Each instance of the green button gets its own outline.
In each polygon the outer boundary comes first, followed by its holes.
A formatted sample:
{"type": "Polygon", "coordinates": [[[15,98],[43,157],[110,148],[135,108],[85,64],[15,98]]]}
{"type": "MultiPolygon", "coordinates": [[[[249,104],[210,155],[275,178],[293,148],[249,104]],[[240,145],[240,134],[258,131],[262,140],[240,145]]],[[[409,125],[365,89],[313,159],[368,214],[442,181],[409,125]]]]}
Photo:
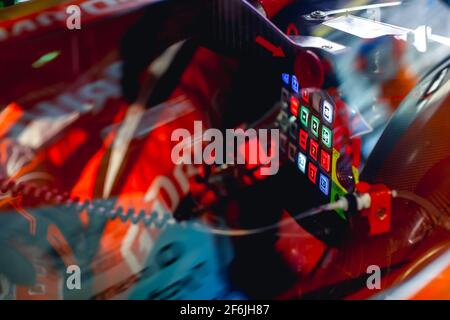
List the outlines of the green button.
{"type": "Polygon", "coordinates": [[[313,115],[312,114],[311,123],[311,131],[317,138],[319,135],[319,125],[320,123],[318,118],[313,115]]]}
{"type": "Polygon", "coordinates": [[[309,113],[309,111],[307,107],[302,106],[300,116],[301,123],[306,127],[308,127],[309,113]]]}
{"type": "Polygon", "coordinates": [[[322,140],[323,144],[329,148],[331,148],[332,142],[332,133],[330,129],[325,126],[322,126],[322,140]]]}

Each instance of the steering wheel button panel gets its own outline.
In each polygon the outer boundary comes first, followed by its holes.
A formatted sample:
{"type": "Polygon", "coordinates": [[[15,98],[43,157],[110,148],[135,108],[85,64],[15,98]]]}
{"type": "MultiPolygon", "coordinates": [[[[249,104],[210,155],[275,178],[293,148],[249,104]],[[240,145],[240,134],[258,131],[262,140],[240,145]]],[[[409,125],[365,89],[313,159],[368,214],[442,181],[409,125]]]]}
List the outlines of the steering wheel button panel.
{"type": "Polygon", "coordinates": [[[283,73],[281,77],[282,87],[280,99],[283,107],[279,114],[277,126],[282,130],[287,141],[281,151],[285,154],[286,158],[293,162],[297,168],[302,174],[306,175],[308,180],[317,186],[318,191],[326,200],[331,201],[334,194],[335,186],[333,179],[335,169],[335,164],[340,154],[333,147],[333,133],[335,113],[335,109],[333,100],[325,91],[314,89],[308,89],[300,88],[294,75],[287,73],[283,73]],[[290,82],[288,86],[288,78],[290,82]]]}

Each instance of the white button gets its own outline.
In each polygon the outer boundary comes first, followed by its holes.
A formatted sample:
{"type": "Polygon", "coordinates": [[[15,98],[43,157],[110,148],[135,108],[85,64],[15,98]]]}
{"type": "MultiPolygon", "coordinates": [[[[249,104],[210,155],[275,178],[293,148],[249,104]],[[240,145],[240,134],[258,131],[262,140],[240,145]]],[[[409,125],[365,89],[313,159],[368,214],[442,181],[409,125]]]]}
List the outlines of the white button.
{"type": "Polygon", "coordinates": [[[333,107],[328,101],[324,100],[322,108],[322,114],[324,119],[330,124],[332,124],[333,120],[333,107]]]}
{"type": "Polygon", "coordinates": [[[306,167],[307,159],[305,155],[300,152],[299,151],[297,162],[298,167],[304,174],[306,171],[306,167]]]}

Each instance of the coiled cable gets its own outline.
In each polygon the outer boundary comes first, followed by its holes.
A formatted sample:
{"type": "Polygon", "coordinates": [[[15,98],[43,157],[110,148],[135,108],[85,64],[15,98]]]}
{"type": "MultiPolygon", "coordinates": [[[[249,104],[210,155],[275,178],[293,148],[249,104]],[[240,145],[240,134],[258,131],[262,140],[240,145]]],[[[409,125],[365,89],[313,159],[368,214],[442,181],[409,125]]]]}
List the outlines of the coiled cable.
{"type": "Polygon", "coordinates": [[[89,215],[99,215],[111,220],[118,218],[123,222],[129,221],[133,224],[137,224],[141,222],[147,227],[153,225],[158,228],[162,228],[166,224],[172,219],[171,213],[165,212],[161,218],[159,212],[153,211],[149,214],[143,209],[130,208],[126,210],[121,206],[114,207],[115,200],[107,199],[85,200],[81,201],[79,197],[71,198],[68,192],[62,192],[57,189],[52,189],[45,186],[41,187],[31,183],[19,182],[18,183],[11,179],[3,179],[0,179],[0,195],[16,198],[21,196],[21,206],[26,207],[26,206],[37,207],[43,203],[57,206],[61,206],[65,208],[74,210],[79,213],[86,209],[89,215]]]}

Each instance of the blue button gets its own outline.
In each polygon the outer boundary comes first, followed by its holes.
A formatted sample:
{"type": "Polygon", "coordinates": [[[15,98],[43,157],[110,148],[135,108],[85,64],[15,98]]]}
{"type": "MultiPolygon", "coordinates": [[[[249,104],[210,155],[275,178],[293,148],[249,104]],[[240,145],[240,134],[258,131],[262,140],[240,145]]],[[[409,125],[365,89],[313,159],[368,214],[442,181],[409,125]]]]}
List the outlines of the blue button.
{"type": "Polygon", "coordinates": [[[329,178],[324,175],[321,172],[319,180],[319,186],[321,191],[327,196],[329,195],[330,183],[329,178]]]}
{"type": "Polygon", "coordinates": [[[290,75],[286,73],[283,73],[282,75],[282,79],[285,84],[288,85],[290,84],[290,75]]]}
{"type": "Polygon", "coordinates": [[[297,93],[299,93],[299,84],[297,79],[295,75],[293,75],[292,78],[292,90],[297,93]]]}

